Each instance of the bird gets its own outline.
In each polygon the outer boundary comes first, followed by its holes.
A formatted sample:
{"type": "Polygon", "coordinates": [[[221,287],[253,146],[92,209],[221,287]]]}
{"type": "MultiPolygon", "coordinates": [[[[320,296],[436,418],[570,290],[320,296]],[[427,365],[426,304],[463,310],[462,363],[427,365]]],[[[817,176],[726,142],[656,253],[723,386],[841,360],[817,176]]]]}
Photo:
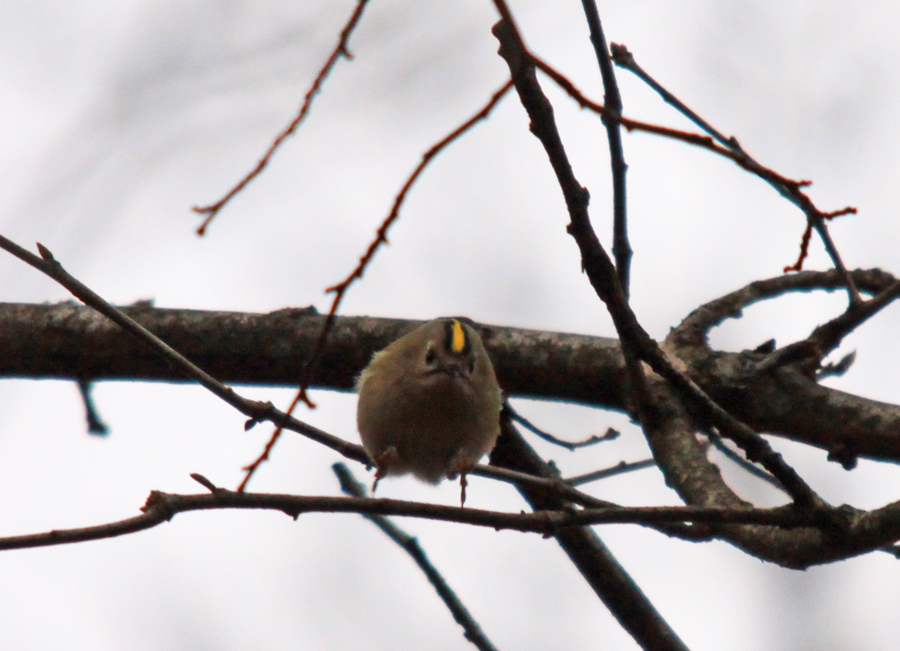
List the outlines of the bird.
{"type": "Polygon", "coordinates": [[[373,493],[381,478],[410,474],[423,481],[436,484],[446,478],[460,477],[462,505],[466,496],[466,475],[484,455],[493,448],[500,433],[500,415],[503,399],[493,366],[478,332],[460,318],[440,318],[423,324],[376,353],[357,379],[356,387],[358,392],[357,424],[363,446],[376,470],[373,493]]]}

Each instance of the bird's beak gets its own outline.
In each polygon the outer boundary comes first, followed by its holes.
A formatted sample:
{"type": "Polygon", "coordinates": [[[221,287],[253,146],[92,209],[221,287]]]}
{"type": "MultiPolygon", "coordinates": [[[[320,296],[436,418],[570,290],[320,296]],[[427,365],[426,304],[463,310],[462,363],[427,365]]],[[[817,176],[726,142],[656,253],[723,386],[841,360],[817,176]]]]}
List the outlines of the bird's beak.
{"type": "Polygon", "coordinates": [[[461,366],[457,364],[447,364],[442,367],[442,371],[452,377],[463,377],[463,371],[461,366]]]}

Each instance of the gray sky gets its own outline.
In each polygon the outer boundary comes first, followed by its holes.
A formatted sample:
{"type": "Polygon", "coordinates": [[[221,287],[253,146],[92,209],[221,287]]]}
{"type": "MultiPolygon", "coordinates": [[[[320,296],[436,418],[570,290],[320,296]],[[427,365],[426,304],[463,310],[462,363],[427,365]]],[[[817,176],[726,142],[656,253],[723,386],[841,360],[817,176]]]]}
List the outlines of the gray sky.
{"type": "MultiPolygon", "coordinates": [[[[266,311],[288,306],[330,305],[322,290],[350,272],[421,153],[480,107],[507,76],[489,27],[497,20],[490,2],[374,2],[350,44],[356,59],[340,62],[302,130],[200,239],[190,206],[214,201],[249,170],[296,109],[354,3],[214,0],[179,2],[0,2],[0,232],[26,246],[41,241],[81,280],[116,304],[151,298],[161,307],[266,311]]],[[[426,581],[403,553],[359,517],[220,512],[182,515],[154,530],[114,540],[0,554],[0,636],[6,649],[470,649],[426,581]]],[[[736,136],[759,161],[789,177],[814,180],[810,194],[824,211],[854,204],[861,214],[837,221],[831,230],[848,266],[899,268],[896,224],[900,87],[897,3],[695,1],[599,2],[608,41],[626,44],[642,65],[720,130],[736,136]]],[[[490,119],[435,162],[412,192],[389,242],[341,308],[343,313],[415,318],[461,313],[483,322],[611,336],[610,321],[580,270],[559,191],[517,100],[510,96],[490,119]]],[[[156,384],[101,383],[94,395],[112,434],[103,440],[85,435],[81,402],[72,383],[0,381],[0,536],[95,524],[135,515],[151,490],[198,492],[191,471],[232,487],[268,437],[267,427],[243,432],[243,417],[200,389],[156,384]]],[[[764,564],[722,543],[691,545],[625,525],[598,531],[691,650],[894,650],[899,634],[900,564],[883,553],[799,573],[764,564]]],[[[781,270],[796,258],[804,218],[769,186],[712,154],[640,134],[625,135],[633,249],[633,306],[648,331],[661,338],[696,305],[781,270]]],[[[404,520],[500,649],[635,649],[554,543],[537,537],[404,520]]],[[[579,2],[513,2],[527,44],[594,98],[602,96],[579,2]]],[[[533,443],[569,474],[647,457],[646,444],[623,415],[558,404],[518,401],[520,411],[561,437],[576,439],[617,426],[623,437],[578,455],[533,443]]],[[[801,296],[756,308],[713,334],[714,345],[734,349],[800,337],[843,307],[843,296],[801,296]]],[[[865,461],[848,474],[818,451],[776,440],[775,446],[831,502],[871,507],[896,499],[897,469],[865,461]]],[[[591,192],[594,224],[608,244],[610,227],[609,165],[603,127],[541,79],[553,99],[576,173],[591,192]]],[[[896,339],[900,310],[895,305],[854,335],[839,352],[859,351],[853,371],[830,384],[888,402],[900,402],[896,339]]],[[[296,436],[286,436],[251,486],[254,490],[303,494],[337,494],[330,466],[338,456],[296,436]]],[[[0,254],[0,302],[67,301],[65,290],[9,256],[0,254]]],[[[653,469],[599,483],[594,494],[626,504],[675,504],[676,498],[653,469]]],[[[688,123],[638,81],[619,71],[626,116],[679,127],[688,123]]],[[[354,441],[354,395],[317,391],[318,409],[300,417],[354,441]]],[[[381,495],[455,504],[459,488],[397,480],[381,484],[381,495]]],[[[524,505],[512,489],[475,478],[469,492],[472,507],[520,510],[524,505]]],[[[744,495],[766,505],[776,496],[723,462],[724,471],[744,495]]],[[[242,393],[286,405],[292,392],[243,388],[242,393]]],[[[828,268],[816,241],[807,268],[828,268]]]]}

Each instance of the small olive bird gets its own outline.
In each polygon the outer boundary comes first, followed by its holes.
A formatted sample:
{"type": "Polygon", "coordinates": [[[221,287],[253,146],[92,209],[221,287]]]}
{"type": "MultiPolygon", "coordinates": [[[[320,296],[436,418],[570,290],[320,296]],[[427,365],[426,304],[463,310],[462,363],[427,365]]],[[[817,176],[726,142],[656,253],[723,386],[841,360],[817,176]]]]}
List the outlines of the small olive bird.
{"type": "Polygon", "coordinates": [[[465,499],[466,475],[484,454],[493,448],[499,434],[502,396],[490,358],[478,333],[469,325],[456,318],[446,318],[426,323],[377,352],[358,378],[357,389],[359,393],[357,422],[363,446],[376,468],[375,487],[381,478],[412,473],[416,477],[432,484],[460,475],[463,503],[465,499]]]}

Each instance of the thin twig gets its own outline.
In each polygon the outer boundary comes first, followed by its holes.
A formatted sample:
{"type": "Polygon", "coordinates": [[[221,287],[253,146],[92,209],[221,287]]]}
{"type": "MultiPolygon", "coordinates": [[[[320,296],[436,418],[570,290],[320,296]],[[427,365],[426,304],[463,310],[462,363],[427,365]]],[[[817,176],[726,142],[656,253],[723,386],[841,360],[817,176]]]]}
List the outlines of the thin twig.
{"type": "Polygon", "coordinates": [[[606,110],[614,119],[605,121],[610,153],[613,183],[613,251],[619,283],[626,298],[629,294],[630,264],[632,253],[627,233],[626,177],[627,165],[625,161],[619,124],[622,112],[622,102],[598,12],[594,0],[583,0],[582,4],[589,27],[591,40],[599,66],[604,88],[604,102],[606,110]]]}
{"type": "Polygon", "coordinates": [[[357,25],[369,0],[357,0],[353,13],[341,31],[338,43],[317,75],[312,85],[306,94],[300,111],[287,127],[278,135],[255,167],[217,202],[210,205],[193,207],[192,211],[207,216],[195,232],[202,237],[211,222],[226,204],[260,174],[268,164],[276,151],[288,137],[294,134],[309,113],[313,100],[338,60],[343,57],[349,60],[353,58],[348,48],[349,37],[357,25]]]}
{"type": "Polygon", "coordinates": [[[721,436],[710,428],[705,433],[707,437],[716,449],[746,472],[766,482],[778,490],[786,494],[787,493],[779,481],[771,474],[759,468],[754,464],[745,459],[725,444],[721,436]]]}
{"type": "Polygon", "coordinates": [[[612,43],[612,57],[617,65],[632,72],[659,94],[663,99],[700,128],[726,147],[738,151],[743,151],[735,137],[726,137],[660,84],[638,65],[632,54],[623,44],[612,43]]]}
{"type": "Polygon", "coordinates": [[[92,384],[89,380],[79,379],[77,384],[86,412],[86,419],[89,433],[98,436],[104,436],[108,434],[108,427],[102,420],[99,415],[91,394],[92,384]]]}
{"type": "MultiPolygon", "coordinates": [[[[530,513],[511,513],[381,498],[314,496],[239,492],[213,486],[210,492],[199,494],[175,494],[153,491],[142,508],[142,515],[96,526],[54,530],[44,533],[0,537],[0,550],[7,550],[60,545],[122,536],[151,528],[170,520],[178,513],[226,509],[273,510],[282,512],[295,519],[305,513],[353,513],[363,515],[402,516],[552,536],[556,530],[570,527],[606,524],[635,524],[652,528],[667,524],[682,523],[752,524],[791,528],[819,527],[818,514],[799,511],[790,507],[763,508],[675,507],[628,507],[622,506],[574,511],[537,511],[530,513]]],[[[884,546],[892,530],[881,533],[885,538],[878,546],[884,546]]]]}
{"type": "MultiPolygon", "coordinates": [[[[490,641],[462,602],[437,569],[431,562],[417,540],[398,527],[385,516],[373,514],[362,514],[374,524],[394,542],[410,555],[432,585],[455,619],[463,628],[465,637],[475,646],[483,651],[496,651],[496,647],[490,641]]],[[[336,463],[332,467],[340,483],[342,491],[350,496],[362,498],[367,497],[366,490],[362,483],[356,480],[347,466],[342,463],[336,463]]]]}
{"type": "Polygon", "coordinates": [[[562,480],[568,485],[575,486],[642,469],[657,466],[655,459],[647,459],[635,462],[628,462],[622,461],[611,467],[590,472],[562,480]]]}
{"type": "Polygon", "coordinates": [[[607,432],[602,435],[593,435],[580,441],[571,442],[559,438],[539,428],[513,408],[506,402],[504,406],[510,413],[513,419],[540,438],[550,443],[567,449],[571,451],[606,441],[614,440],[620,436],[620,432],[612,428],[608,428],[607,432]]]}

